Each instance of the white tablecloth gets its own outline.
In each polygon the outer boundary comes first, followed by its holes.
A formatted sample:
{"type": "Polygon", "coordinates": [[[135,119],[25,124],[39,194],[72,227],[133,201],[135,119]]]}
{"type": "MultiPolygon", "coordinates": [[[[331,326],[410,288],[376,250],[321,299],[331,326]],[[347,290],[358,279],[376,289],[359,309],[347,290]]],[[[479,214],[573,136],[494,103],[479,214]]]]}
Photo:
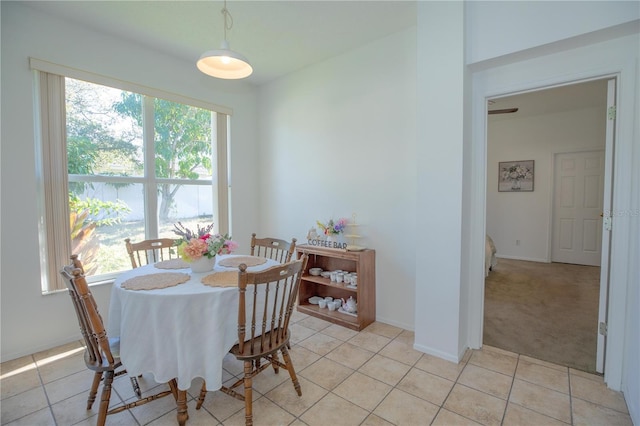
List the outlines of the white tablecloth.
{"type": "MultiPolygon", "coordinates": [[[[194,378],[200,377],[206,380],[208,390],[218,390],[222,384],[222,360],[237,340],[238,287],[210,287],[201,283],[201,279],[212,272],[192,273],[190,269],[160,269],[147,265],[121,274],[113,284],[107,330],[110,337],[119,337],[121,342],[120,355],[123,364],[131,377],[150,372],[159,384],[176,378],[180,390],[189,389],[194,378]],[[191,275],[191,279],[186,283],[164,289],[132,291],[121,288],[121,284],[128,279],[136,276],[164,272],[183,272],[191,275]]],[[[219,261],[235,255],[217,256],[214,271],[232,271],[238,268],[218,266],[219,261]]],[[[275,261],[269,260],[262,265],[249,267],[248,271],[258,271],[279,264],[275,261]]]]}

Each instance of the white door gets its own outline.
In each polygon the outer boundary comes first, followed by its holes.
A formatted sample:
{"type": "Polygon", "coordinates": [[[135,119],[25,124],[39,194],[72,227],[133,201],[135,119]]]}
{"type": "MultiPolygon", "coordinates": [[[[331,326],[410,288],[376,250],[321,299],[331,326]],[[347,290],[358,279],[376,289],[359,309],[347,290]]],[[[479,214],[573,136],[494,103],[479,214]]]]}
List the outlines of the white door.
{"type": "Polygon", "coordinates": [[[615,139],[616,107],[616,80],[612,79],[608,81],[607,103],[606,146],[604,190],[603,205],[603,223],[602,246],[600,285],[599,312],[599,326],[597,342],[596,371],[600,373],[604,373],[604,359],[606,340],[606,333],[609,279],[610,243],[612,196],[613,152],[615,139]]]}
{"type": "Polygon", "coordinates": [[[596,266],[600,266],[601,258],[603,197],[605,162],[604,150],[556,154],[554,162],[555,166],[554,181],[554,197],[552,261],[556,262],[596,266]]]}

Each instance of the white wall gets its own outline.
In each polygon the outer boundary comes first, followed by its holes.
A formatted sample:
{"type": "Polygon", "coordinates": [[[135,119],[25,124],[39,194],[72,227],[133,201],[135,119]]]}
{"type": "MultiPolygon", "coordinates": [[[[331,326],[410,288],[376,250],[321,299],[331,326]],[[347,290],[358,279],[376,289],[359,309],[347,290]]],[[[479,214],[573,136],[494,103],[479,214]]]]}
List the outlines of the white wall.
{"type": "MultiPolygon", "coordinates": [[[[36,259],[40,251],[36,232],[37,226],[34,125],[33,75],[29,68],[29,56],[56,63],[226,106],[234,109],[232,120],[233,144],[231,151],[234,189],[233,210],[234,236],[248,252],[251,232],[258,227],[255,157],[243,154],[255,150],[256,139],[257,106],[255,89],[238,82],[222,82],[202,75],[192,63],[180,62],[140,45],[46,16],[28,6],[28,2],[1,2],[2,31],[1,68],[2,89],[1,226],[2,257],[1,262],[1,357],[3,361],[52,347],[80,337],[76,319],[66,292],[43,296],[40,291],[40,272],[36,259]]],[[[110,286],[98,286],[93,289],[105,319],[110,295],[110,286]]]]}
{"type": "Polygon", "coordinates": [[[488,122],[487,171],[487,232],[495,242],[499,257],[544,262],[550,261],[550,237],[553,179],[553,154],[561,152],[571,152],[588,149],[605,149],[605,107],[601,108],[588,108],[558,113],[519,118],[515,116],[489,116],[488,122]],[[498,162],[514,160],[534,160],[535,179],[533,192],[512,193],[508,192],[498,192],[498,162]],[[520,240],[520,245],[516,245],[516,240],[520,240]]]}
{"type": "Polygon", "coordinates": [[[544,45],[631,22],[640,18],[640,3],[636,1],[555,1],[551,2],[531,1],[470,1],[466,5],[469,20],[466,28],[467,52],[467,63],[474,64],[544,45]]]}
{"type": "Polygon", "coordinates": [[[463,194],[463,163],[465,86],[464,49],[464,15],[463,4],[458,2],[418,2],[418,69],[417,140],[418,186],[416,196],[420,241],[420,248],[416,253],[416,288],[415,349],[457,362],[466,348],[466,342],[460,342],[460,336],[466,333],[461,291],[463,286],[461,278],[463,194]]]}
{"type": "Polygon", "coordinates": [[[276,235],[292,235],[304,243],[307,231],[319,220],[351,216],[355,211],[366,246],[376,250],[376,290],[377,320],[413,330],[415,267],[414,255],[418,239],[422,239],[426,225],[422,220],[416,225],[415,191],[416,187],[415,105],[416,99],[415,28],[388,37],[343,55],[287,76],[263,87],[260,94],[260,134],[259,151],[261,180],[255,182],[260,186],[260,229],[276,235]]]}

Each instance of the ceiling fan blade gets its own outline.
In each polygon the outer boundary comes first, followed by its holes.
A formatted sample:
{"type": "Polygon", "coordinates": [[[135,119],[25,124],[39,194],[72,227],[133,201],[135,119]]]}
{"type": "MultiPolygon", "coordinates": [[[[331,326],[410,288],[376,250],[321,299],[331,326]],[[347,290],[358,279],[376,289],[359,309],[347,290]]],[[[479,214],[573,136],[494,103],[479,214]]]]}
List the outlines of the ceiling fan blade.
{"type": "Polygon", "coordinates": [[[519,109],[520,108],[506,108],[508,109],[503,109],[489,110],[488,113],[489,115],[498,114],[516,113],[519,109]]]}

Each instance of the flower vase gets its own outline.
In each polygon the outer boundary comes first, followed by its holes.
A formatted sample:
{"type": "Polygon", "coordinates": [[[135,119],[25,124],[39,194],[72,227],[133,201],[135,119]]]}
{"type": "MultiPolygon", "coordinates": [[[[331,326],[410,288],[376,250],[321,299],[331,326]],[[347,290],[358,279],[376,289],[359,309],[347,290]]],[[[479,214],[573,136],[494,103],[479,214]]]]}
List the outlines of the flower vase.
{"type": "Polygon", "coordinates": [[[203,256],[198,259],[191,262],[190,265],[192,272],[196,273],[200,273],[212,271],[215,264],[215,257],[209,258],[207,256],[203,256]]]}
{"type": "Polygon", "coordinates": [[[331,234],[326,236],[326,241],[329,248],[337,248],[340,242],[340,239],[338,234],[331,234]]]}
{"type": "Polygon", "coordinates": [[[521,188],[521,183],[519,179],[515,179],[512,181],[512,185],[511,189],[514,190],[520,190],[521,188]]]}

